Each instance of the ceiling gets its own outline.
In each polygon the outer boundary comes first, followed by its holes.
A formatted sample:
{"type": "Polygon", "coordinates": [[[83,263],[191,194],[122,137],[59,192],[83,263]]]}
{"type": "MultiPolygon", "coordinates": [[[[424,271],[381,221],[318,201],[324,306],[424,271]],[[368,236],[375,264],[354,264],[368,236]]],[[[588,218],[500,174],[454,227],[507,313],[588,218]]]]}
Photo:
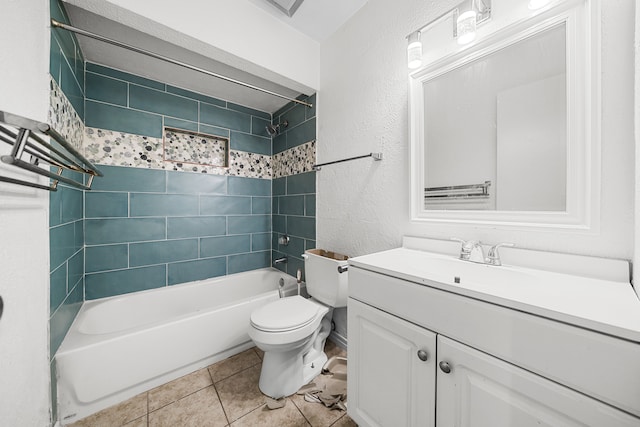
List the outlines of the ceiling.
{"type": "MultiPolygon", "coordinates": [[[[122,48],[82,36],[78,36],[79,43],[87,61],[92,62],[170,84],[179,87],[270,113],[275,112],[289,101],[163,61],[122,48]]],[[[66,1],[65,6],[73,26],[110,38],[216,73],[293,98],[303,93],[310,94],[302,85],[291,84],[287,85],[279,84],[266,78],[260,77],[201,53],[211,49],[188,49],[161,39],[81,7],[82,3],[74,1],[74,5],[66,1]]],[[[368,0],[305,0],[291,18],[287,16],[265,0],[233,0],[250,2],[299,31],[320,42],[328,37],[353,15],[368,0]]]]}
{"type": "Polygon", "coordinates": [[[304,0],[292,17],[289,17],[280,11],[266,0],[248,0],[256,6],[266,11],[287,24],[317,41],[322,42],[330,36],[338,29],[354,14],[363,6],[365,5],[368,0],[304,0]]]}

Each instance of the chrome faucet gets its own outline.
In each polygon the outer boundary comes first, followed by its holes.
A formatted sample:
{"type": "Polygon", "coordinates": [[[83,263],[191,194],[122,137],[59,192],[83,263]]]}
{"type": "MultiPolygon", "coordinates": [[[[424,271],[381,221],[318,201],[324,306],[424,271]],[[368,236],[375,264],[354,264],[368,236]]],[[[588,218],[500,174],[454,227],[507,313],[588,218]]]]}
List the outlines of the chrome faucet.
{"type": "Polygon", "coordinates": [[[484,250],[480,241],[471,240],[467,241],[457,238],[451,238],[451,240],[457,241],[461,243],[461,248],[459,258],[463,260],[479,263],[485,263],[484,250]]]}
{"type": "Polygon", "coordinates": [[[273,262],[274,265],[277,265],[282,263],[286,264],[288,262],[288,258],[285,256],[283,256],[283,257],[275,259],[273,262]]]}
{"type": "Polygon", "coordinates": [[[488,253],[486,260],[486,264],[497,266],[502,265],[498,250],[499,247],[511,247],[516,246],[512,243],[501,243],[495,245],[491,247],[488,253]]]}
{"type": "Polygon", "coordinates": [[[486,258],[485,259],[483,246],[480,241],[471,240],[467,241],[457,238],[452,238],[450,239],[461,243],[459,259],[479,263],[483,263],[489,265],[498,266],[502,265],[498,250],[501,247],[511,247],[516,246],[512,243],[500,243],[491,247],[486,258]]]}

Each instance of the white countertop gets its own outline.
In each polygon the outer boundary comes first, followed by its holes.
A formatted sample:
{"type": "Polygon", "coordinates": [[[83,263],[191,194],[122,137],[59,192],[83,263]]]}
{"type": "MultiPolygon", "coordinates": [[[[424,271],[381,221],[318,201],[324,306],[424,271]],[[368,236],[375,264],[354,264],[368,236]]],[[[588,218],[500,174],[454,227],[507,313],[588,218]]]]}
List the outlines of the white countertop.
{"type": "MultiPolygon", "coordinates": [[[[630,283],[622,279],[623,274],[604,275],[609,278],[595,278],[525,267],[504,265],[499,267],[473,263],[457,259],[455,255],[446,255],[408,248],[398,248],[386,251],[349,259],[350,265],[417,283],[423,285],[477,299],[636,342],[640,342],[640,302],[630,283]],[[455,283],[456,277],[460,283],[455,283]]],[[[604,266],[610,265],[612,260],[604,260],[604,266]]],[[[624,269],[624,261],[615,267],[624,269]]],[[[594,257],[594,263],[601,259],[594,257]]]]}

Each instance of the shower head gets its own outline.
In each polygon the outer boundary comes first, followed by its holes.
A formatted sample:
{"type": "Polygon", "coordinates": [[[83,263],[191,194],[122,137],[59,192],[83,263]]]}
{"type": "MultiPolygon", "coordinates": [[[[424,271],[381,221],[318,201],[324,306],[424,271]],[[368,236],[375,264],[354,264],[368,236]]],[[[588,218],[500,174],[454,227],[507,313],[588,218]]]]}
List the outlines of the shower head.
{"type": "Polygon", "coordinates": [[[266,129],[267,133],[271,136],[274,136],[279,133],[281,128],[285,128],[288,126],[288,122],[289,121],[285,120],[281,123],[275,125],[271,124],[266,125],[266,129]]]}
{"type": "Polygon", "coordinates": [[[276,135],[276,134],[278,131],[279,126],[273,125],[274,124],[269,124],[267,125],[266,126],[266,130],[269,135],[272,136],[276,135]]]}

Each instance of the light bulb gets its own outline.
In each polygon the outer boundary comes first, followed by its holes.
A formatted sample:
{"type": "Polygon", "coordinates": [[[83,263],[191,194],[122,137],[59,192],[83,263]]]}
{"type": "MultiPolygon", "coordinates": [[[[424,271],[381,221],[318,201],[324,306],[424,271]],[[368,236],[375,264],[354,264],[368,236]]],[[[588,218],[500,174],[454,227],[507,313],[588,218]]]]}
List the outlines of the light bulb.
{"type": "Polygon", "coordinates": [[[469,43],[475,39],[476,35],[476,20],[477,14],[475,10],[470,10],[459,15],[457,19],[456,25],[457,29],[457,42],[461,45],[469,43]]]}
{"type": "Polygon", "coordinates": [[[408,42],[407,52],[408,58],[408,69],[414,69],[419,68],[422,64],[422,44],[420,40],[421,32],[417,31],[408,36],[408,42]]]}

